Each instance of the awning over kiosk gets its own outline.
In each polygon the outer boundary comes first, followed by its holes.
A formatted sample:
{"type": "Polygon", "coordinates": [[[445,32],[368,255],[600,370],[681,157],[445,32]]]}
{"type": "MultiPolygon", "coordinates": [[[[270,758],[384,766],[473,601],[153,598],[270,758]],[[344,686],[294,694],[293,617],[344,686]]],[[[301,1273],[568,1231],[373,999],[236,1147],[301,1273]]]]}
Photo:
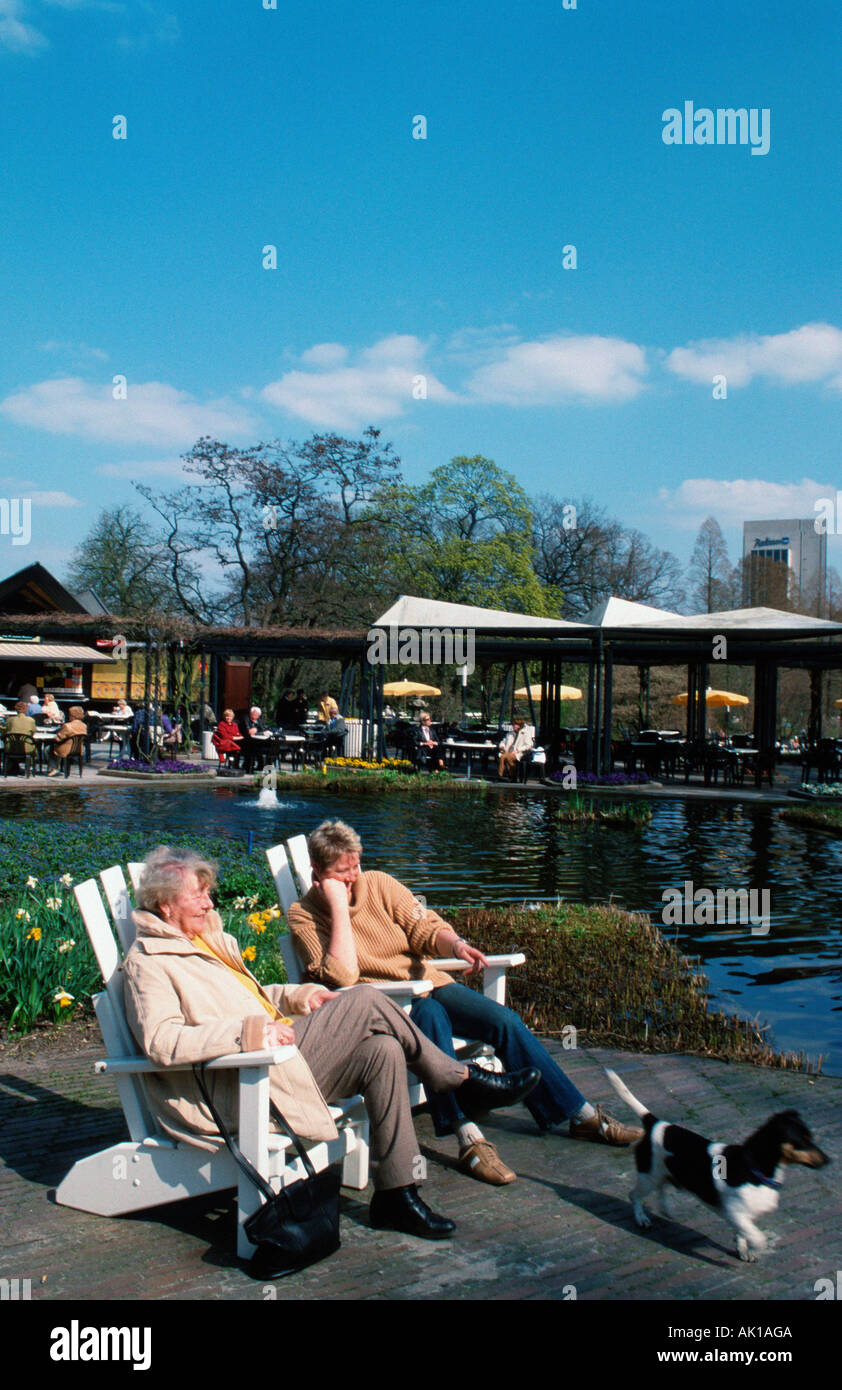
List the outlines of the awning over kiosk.
{"type": "Polygon", "coordinates": [[[87,664],[106,664],[116,662],[114,658],[99,650],[82,645],[67,643],[54,643],[0,640],[0,660],[30,661],[42,663],[87,664]]]}

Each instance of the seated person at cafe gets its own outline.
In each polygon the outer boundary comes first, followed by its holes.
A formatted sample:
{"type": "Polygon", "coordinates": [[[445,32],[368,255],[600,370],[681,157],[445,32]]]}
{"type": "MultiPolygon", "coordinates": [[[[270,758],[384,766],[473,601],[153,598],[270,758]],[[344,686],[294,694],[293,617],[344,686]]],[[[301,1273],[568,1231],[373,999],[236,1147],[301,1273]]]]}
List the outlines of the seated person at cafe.
{"type": "Polygon", "coordinates": [[[134,713],[132,709],[124,698],[118,698],[112,712],[112,718],[123,719],[130,719],[134,717],[134,713]]]}
{"type": "Polygon", "coordinates": [[[330,695],[326,689],[319,697],[317,713],[317,719],[322,723],[327,725],[333,717],[339,714],[339,709],[335,700],[330,695]]]}
{"type": "MultiPolygon", "coordinates": [[[[57,732],[55,741],[50,750],[51,759],[58,760],[67,757],[71,750],[74,737],[85,737],[87,733],[87,725],[84,721],[84,708],[77,706],[73,706],[68,710],[69,718],[57,732]]],[[[59,775],[60,770],[56,765],[47,773],[51,777],[59,775]]]]}
{"type": "Polygon", "coordinates": [[[243,740],[243,736],[236,721],[234,711],[226,708],[211,737],[211,742],[216,749],[221,764],[228,762],[235,766],[238,762],[243,740]]]}
{"type": "Polygon", "coordinates": [[[327,726],[327,735],[325,741],[325,752],[340,757],[344,756],[344,751],[346,732],[346,724],[343,716],[337,712],[330,720],[327,726]]]}
{"type": "Polygon", "coordinates": [[[42,708],[40,700],[37,694],[33,693],[29,698],[26,711],[27,715],[38,720],[42,713],[42,708]]]}
{"type": "Polygon", "coordinates": [[[504,738],[499,745],[498,775],[501,780],[507,777],[514,781],[518,762],[522,761],[524,753],[534,748],[534,729],[526,724],[523,715],[514,715],[513,720],[513,731],[504,738]]]}
{"type": "Polygon", "coordinates": [[[35,721],[27,712],[27,700],[18,700],[15,706],[15,713],[7,715],[4,726],[4,735],[18,735],[22,737],[22,746],[25,753],[30,754],[35,753],[36,747],[34,736],[36,726],[35,721]]]}
{"type": "Polygon", "coordinates": [[[443,748],[432,727],[431,716],[427,713],[422,713],[419,726],[415,738],[416,753],[419,763],[425,762],[434,771],[444,770],[443,748]]]}
{"type": "Polygon", "coordinates": [[[252,706],[248,712],[238,717],[237,722],[242,738],[242,749],[244,756],[244,766],[247,773],[252,771],[256,765],[263,768],[265,757],[265,747],[264,738],[267,732],[260,707],[252,706]]]}
{"type": "MultiPolygon", "coordinates": [[[[623,1147],[643,1137],[642,1129],[627,1127],[587,1101],[516,1014],[437,969],[430,955],[453,955],[468,963],[470,974],[488,964],[484,955],[462,938],[445,920],[419,902],[409,889],[384,872],[361,872],[362,842],[351,827],[340,821],[325,821],[307,839],[312,868],[312,887],[286,914],[306,978],[336,988],[388,980],[429,979],[433,984],[432,994],[416,999],[409,1014],[415,1024],[443,1050],[454,1056],[453,1034],[490,1043],[506,1069],[536,1068],[542,1078],[525,1102],[541,1130],[568,1123],[571,1138],[623,1147]]],[[[495,1186],[512,1182],[516,1175],[503,1163],[495,1149],[462,1109],[453,1091],[428,1097],[437,1135],[453,1132],[459,1137],[459,1166],[468,1174],[495,1186]]]]}
{"type": "Polygon", "coordinates": [[[45,725],[52,725],[59,726],[64,723],[64,715],[52,695],[46,695],[42,709],[45,725]]]}
{"type": "Polygon", "coordinates": [[[305,692],[301,687],[297,691],[295,701],[295,713],[294,724],[299,727],[303,726],[308,720],[309,708],[309,703],[305,692]]]}

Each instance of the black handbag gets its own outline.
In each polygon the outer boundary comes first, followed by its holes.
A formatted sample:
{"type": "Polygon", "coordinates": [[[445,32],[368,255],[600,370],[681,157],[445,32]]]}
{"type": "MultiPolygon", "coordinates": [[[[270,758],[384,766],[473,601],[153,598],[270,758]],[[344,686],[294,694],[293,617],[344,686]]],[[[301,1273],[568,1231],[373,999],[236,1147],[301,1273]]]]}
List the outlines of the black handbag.
{"type": "Polygon", "coordinates": [[[264,1203],[243,1223],[247,1237],[257,1248],[250,1262],[249,1271],[255,1278],[272,1279],[299,1271],[334,1253],[340,1247],[339,1226],[340,1174],[336,1168],[328,1168],[317,1174],[304,1146],[273,1104],[273,1111],[296,1148],[308,1176],[283,1187],[277,1194],[245,1157],[222,1121],[211,1099],[204,1074],[203,1063],[192,1068],[205,1101],[233,1158],[264,1196],[264,1203]]]}

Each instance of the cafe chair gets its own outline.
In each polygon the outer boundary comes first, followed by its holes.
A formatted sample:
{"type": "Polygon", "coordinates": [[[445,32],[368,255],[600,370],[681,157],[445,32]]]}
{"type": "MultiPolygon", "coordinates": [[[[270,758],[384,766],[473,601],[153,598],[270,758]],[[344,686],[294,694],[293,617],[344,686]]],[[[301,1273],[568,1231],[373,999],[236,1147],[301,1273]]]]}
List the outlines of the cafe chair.
{"type": "Polygon", "coordinates": [[[34,774],[37,752],[26,734],[5,734],[5,741],[2,754],[3,778],[7,777],[9,760],[14,763],[23,762],[24,766],[24,775],[28,778],[34,774]]]}
{"type": "Polygon", "coordinates": [[[83,761],[85,740],[83,735],[74,735],[71,740],[71,744],[67,753],[62,757],[57,757],[57,761],[62,764],[65,778],[69,778],[71,766],[75,761],[78,766],[80,779],[83,775],[83,761]]]}

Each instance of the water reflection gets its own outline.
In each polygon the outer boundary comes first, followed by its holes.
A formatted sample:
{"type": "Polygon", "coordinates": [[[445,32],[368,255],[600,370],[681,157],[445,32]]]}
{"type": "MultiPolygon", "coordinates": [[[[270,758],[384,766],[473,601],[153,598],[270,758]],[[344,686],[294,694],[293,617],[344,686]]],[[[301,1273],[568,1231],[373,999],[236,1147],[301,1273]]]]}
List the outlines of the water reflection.
{"type": "Polygon", "coordinates": [[[256,849],[309,829],[328,816],[352,822],[365,842],[365,864],[394,873],[438,906],[463,902],[482,904],[562,898],[592,903],[608,901],[661,918],[664,890],[692,882],[695,888],[770,889],[771,921],[768,936],[752,935],[749,925],[689,925],[666,929],[686,953],[701,956],[717,1002],[770,1022],[777,1046],[825,1054],[825,1070],[842,1073],[842,991],[840,953],[842,841],[784,822],[773,808],[680,799],[653,801],[653,821],[641,830],[560,825],[552,796],[479,790],[436,796],[331,796],[327,791],[285,796],[276,808],[259,808],[253,794],[232,788],[184,790],[82,786],[71,791],[0,791],[0,812],[6,816],[103,823],[116,829],[149,826],[150,840],[177,840],[179,831],[209,832],[243,838],[253,830],[256,849]]]}

